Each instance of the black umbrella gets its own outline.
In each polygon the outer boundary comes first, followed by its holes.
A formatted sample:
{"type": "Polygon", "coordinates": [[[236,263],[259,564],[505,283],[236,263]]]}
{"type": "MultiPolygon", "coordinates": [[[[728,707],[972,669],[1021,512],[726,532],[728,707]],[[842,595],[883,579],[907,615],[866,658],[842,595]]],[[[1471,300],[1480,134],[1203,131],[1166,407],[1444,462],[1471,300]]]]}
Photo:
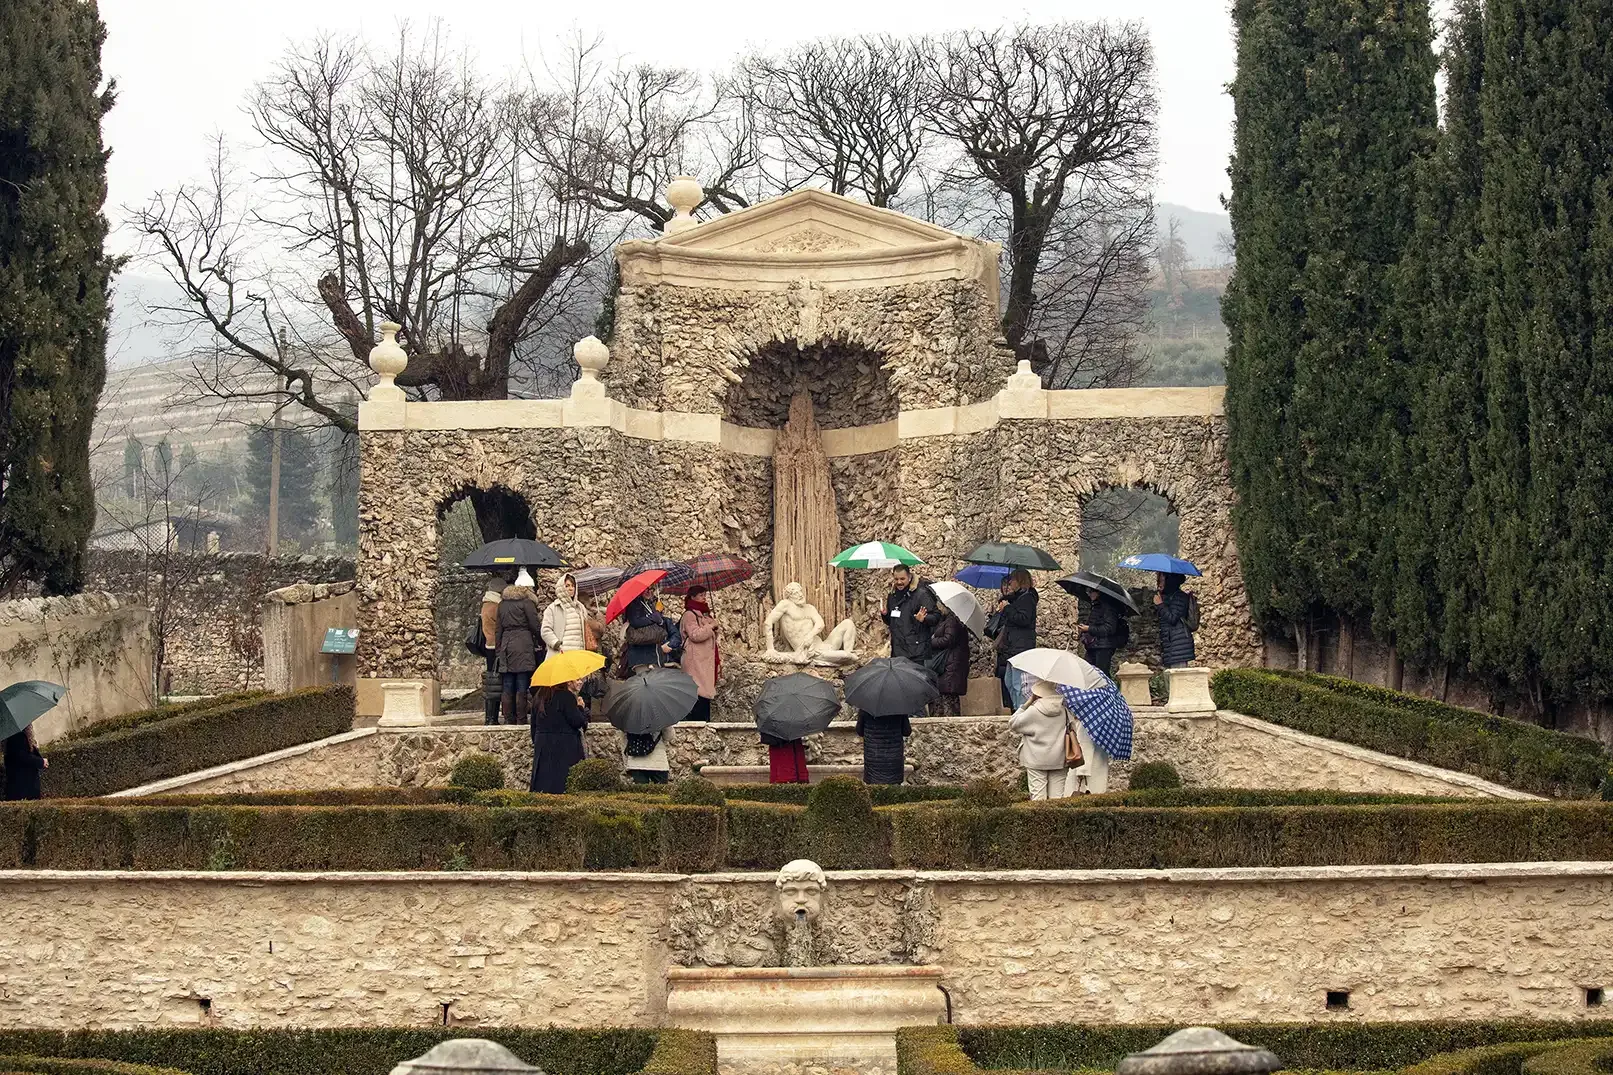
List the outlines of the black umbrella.
{"type": "Polygon", "coordinates": [[[1087,589],[1094,589],[1118,602],[1130,614],[1137,614],[1138,610],[1128,590],[1121,584],[1103,575],[1088,571],[1079,571],[1066,578],[1057,580],[1058,585],[1073,596],[1082,597],[1087,589]]]}
{"type": "Polygon", "coordinates": [[[825,680],[804,672],[795,673],[769,680],[764,684],[754,708],[757,729],[787,742],[824,731],[842,708],[836,686],[825,680]]]}
{"type": "Polygon", "coordinates": [[[1028,545],[1003,542],[988,542],[977,547],[964,558],[967,563],[1004,566],[1039,570],[1060,570],[1060,564],[1047,551],[1028,545]]]}
{"type": "Polygon", "coordinates": [[[920,713],[940,694],[935,674],[925,667],[906,658],[875,658],[845,678],[845,697],[847,702],[858,709],[875,716],[910,715],[920,713]]]}
{"type": "Polygon", "coordinates": [[[483,545],[470,555],[463,563],[464,568],[474,570],[496,570],[509,567],[546,568],[564,567],[565,563],[555,550],[543,542],[530,539],[511,538],[494,541],[483,545]]]}
{"type": "Polygon", "coordinates": [[[625,733],[645,735],[659,733],[684,719],[690,712],[698,697],[698,686],[688,674],[678,669],[664,668],[649,669],[626,680],[611,682],[604,699],[604,709],[611,724],[625,733]]]}

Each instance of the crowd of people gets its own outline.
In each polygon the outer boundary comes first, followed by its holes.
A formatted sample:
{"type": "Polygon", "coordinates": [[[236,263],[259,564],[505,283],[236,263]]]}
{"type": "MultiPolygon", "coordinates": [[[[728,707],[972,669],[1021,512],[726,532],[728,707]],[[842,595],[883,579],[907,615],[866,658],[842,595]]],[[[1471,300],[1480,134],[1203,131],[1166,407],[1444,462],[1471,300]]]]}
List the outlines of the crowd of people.
{"type": "MultiPolygon", "coordinates": [[[[709,721],[721,671],[720,628],[704,590],[694,588],[686,595],[680,617],[669,616],[657,591],[650,590],[628,602],[618,632],[608,632],[603,616],[578,597],[575,576],[565,572],[556,579],[553,599],[540,609],[532,579],[524,571],[487,591],[466,646],[485,659],[484,718],[487,724],[529,724],[534,750],[531,791],[564,793],[567,773],[584,755],[582,738],[594,700],[604,695],[607,677],[626,678],[650,668],[678,666],[694,680],[699,694],[685,720],[709,721]],[[600,653],[604,668],[581,679],[555,686],[531,686],[533,674],[546,657],[577,650],[600,653]]],[[[1011,663],[1015,656],[1036,648],[1040,596],[1027,569],[1008,572],[985,624],[984,639],[992,647],[1003,706],[1011,712],[1010,729],[1021,737],[1018,757],[1033,799],[1107,790],[1108,757],[1066,707],[1055,686],[1021,673],[1011,663]],[[1079,737],[1081,764],[1068,765],[1067,730],[1079,737]]],[[[972,632],[910,567],[894,567],[881,618],[889,635],[891,656],[911,660],[933,671],[940,696],[926,709],[930,716],[959,715],[974,657],[972,632]]],[[[867,783],[901,784],[905,773],[905,746],[915,714],[883,715],[859,712],[855,731],[863,739],[864,778],[867,783]]],[[[1184,575],[1161,573],[1153,600],[1164,667],[1182,667],[1194,659],[1195,599],[1182,588],[1184,575]]],[[[1077,628],[1087,662],[1110,677],[1115,654],[1130,642],[1129,610],[1111,595],[1087,588],[1087,614],[1077,628]]],[[[635,783],[666,783],[670,769],[665,734],[623,736],[623,769],[635,783]]],[[[764,735],[773,783],[807,782],[804,743],[764,735]]]]}

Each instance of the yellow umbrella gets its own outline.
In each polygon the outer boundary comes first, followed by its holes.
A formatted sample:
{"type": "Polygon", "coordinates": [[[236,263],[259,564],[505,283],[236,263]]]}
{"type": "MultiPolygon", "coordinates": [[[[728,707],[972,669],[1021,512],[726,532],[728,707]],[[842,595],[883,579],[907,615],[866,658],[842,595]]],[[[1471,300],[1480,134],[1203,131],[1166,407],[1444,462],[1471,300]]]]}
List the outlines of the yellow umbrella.
{"type": "Polygon", "coordinates": [[[605,659],[602,654],[587,650],[570,650],[547,658],[533,674],[531,682],[533,686],[551,687],[582,679],[604,667],[605,659]]]}

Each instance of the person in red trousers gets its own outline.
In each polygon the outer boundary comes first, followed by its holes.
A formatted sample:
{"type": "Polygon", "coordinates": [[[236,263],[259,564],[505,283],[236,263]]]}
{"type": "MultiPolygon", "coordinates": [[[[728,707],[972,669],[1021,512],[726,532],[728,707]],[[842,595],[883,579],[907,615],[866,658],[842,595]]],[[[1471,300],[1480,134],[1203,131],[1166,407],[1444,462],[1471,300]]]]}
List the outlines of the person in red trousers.
{"type": "Polygon", "coordinates": [[[770,784],[809,783],[805,749],[803,740],[784,740],[763,731],[760,735],[761,740],[769,749],[769,780],[770,784]]]}

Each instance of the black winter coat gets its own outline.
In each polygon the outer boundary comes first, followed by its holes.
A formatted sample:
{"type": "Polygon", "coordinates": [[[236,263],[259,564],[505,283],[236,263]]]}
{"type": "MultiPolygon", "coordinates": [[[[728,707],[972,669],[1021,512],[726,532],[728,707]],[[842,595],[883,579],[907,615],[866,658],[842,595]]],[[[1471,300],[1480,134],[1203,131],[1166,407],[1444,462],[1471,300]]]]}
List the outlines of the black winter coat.
{"type": "Polygon", "coordinates": [[[42,795],[41,783],[44,760],[38,749],[29,742],[25,731],[5,738],[3,745],[3,757],[5,770],[4,797],[7,801],[40,799],[42,795]]]}
{"type": "Polygon", "coordinates": [[[1123,633],[1122,609],[1111,597],[1101,594],[1098,598],[1091,602],[1087,625],[1088,629],[1082,639],[1084,645],[1092,649],[1115,649],[1120,646],[1123,633]]]}
{"type": "Polygon", "coordinates": [[[944,662],[939,673],[938,685],[943,695],[962,695],[967,693],[970,658],[970,639],[968,629],[956,615],[949,612],[942,617],[932,621],[931,645],[935,653],[944,655],[944,662]]]}
{"type": "Polygon", "coordinates": [[[1008,607],[1002,612],[1002,629],[997,638],[997,660],[996,665],[999,675],[1007,666],[1008,660],[1013,656],[1036,647],[1036,624],[1039,596],[1035,588],[1017,591],[1008,601],[1008,607]]]}
{"type": "Polygon", "coordinates": [[[497,646],[499,665],[505,672],[522,673],[534,671],[539,661],[538,649],[541,644],[541,615],[530,588],[511,585],[503,591],[497,614],[498,631],[497,646]]]}
{"type": "Polygon", "coordinates": [[[891,637],[891,657],[904,657],[922,663],[926,662],[932,651],[931,634],[937,602],[933,592],[926,583],[920,582],[906,590],[889,592],[886,599],[886,608],[883,618],[891,637]],[[914,616],[920,608],[926,609],[926,622],[919,622],[914,616]]]}
{"type": "Polygon", "coordinates": [[[531,725],[534,759],[529,791],[550,794],[564,794],[570,769],[584,758],[583,731],[589,720],[588,710],[579,705],[576,695],[564,688],[556,688],[550,693],[542,711],[533,715],[531,725]]]}
{"type": "Polygon", "coordinates": [[[1186,624],[1189,608],[1188,595],[1180,589],[1166,591],[1163,595],[1162,603],[1156,606],[1161,643],[1162,661],[1166,667],[1184,665],[1195,658],[1195,649],[1193,635],[1186,624]]]}

